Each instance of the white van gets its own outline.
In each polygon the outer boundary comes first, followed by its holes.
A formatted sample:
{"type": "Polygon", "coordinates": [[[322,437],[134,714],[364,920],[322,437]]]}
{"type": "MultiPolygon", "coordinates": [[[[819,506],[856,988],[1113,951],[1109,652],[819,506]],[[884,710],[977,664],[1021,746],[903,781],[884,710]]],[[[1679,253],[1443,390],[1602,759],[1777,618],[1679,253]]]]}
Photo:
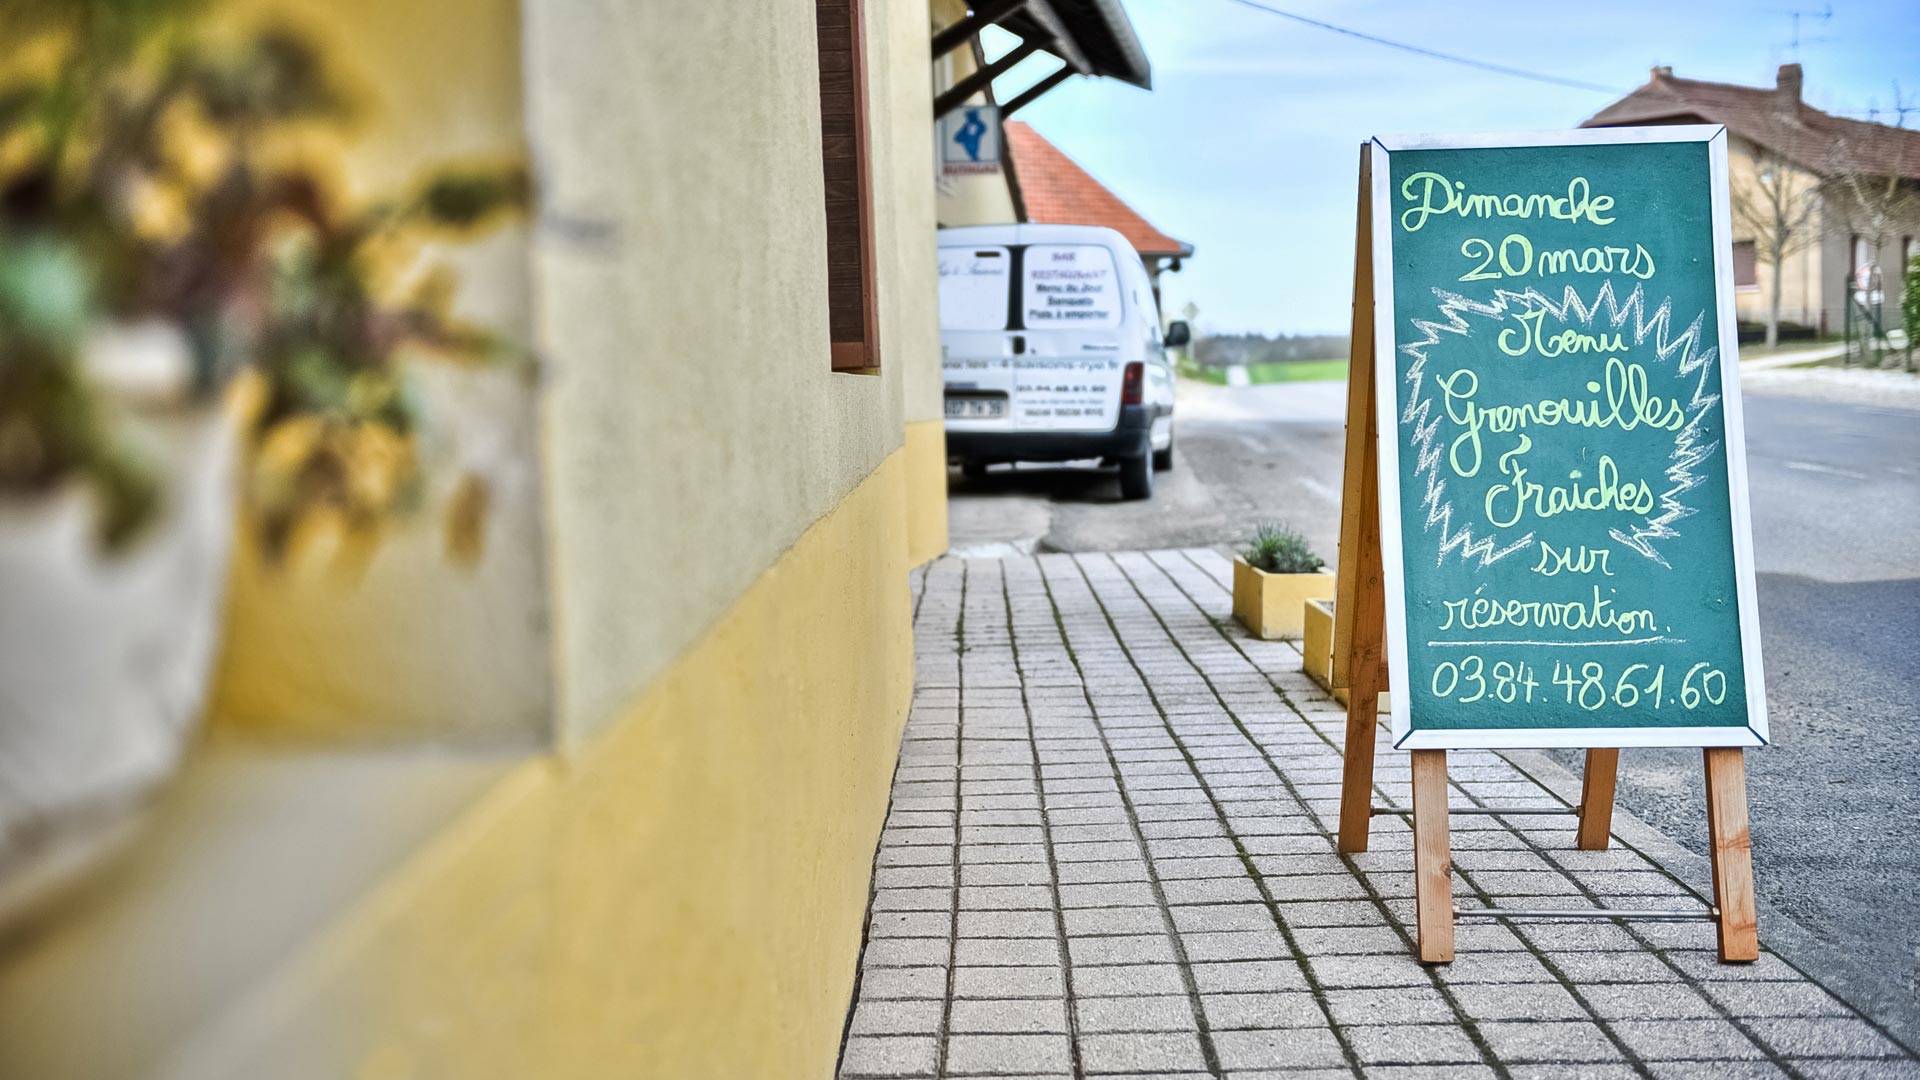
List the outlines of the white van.
{"type": "Polygon", "coordinates": [[[1164,348],[1186,343],[1189,329],[1181,321],[1170,324],[1164,341],[1148,275],[1136,251],[1120,233],[1104,227],[1068,225],[998,225],[942,229],[938,238],[939,288],[948,454],[972,477],[996,462],[1099,459],[1119,463],[1122,495],[1133,500],[1152,494],[1153,473],[1172,466],[1174,379],[1164,348]]]}

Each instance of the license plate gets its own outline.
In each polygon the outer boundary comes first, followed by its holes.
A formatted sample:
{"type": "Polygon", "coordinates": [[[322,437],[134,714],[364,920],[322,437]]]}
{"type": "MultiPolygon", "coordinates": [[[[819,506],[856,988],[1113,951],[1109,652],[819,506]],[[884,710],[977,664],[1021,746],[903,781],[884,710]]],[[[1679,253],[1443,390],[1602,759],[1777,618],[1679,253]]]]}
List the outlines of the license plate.
{"type": "Polygon", "coordinates": [[[945,400],[945,416],[949,419],[994,419],[1004,417],[1006,410],[1006,401],[1002,398],[972,398],[950,397],[945,400]]]}

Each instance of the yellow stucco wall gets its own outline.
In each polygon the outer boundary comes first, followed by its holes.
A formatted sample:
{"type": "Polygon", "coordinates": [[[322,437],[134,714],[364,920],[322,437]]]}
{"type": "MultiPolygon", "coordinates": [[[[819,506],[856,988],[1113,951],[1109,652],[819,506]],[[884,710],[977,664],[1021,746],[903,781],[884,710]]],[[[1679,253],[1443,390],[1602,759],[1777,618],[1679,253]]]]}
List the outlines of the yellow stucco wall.
{"type": "Polygon", "coordinates": [[[903,456],[897,452],[796,543],[700,641],[587,745],[571,768],[532,763],[502,785],[405,873],[314,948],[270,994],[280,1015],[263,1017],[256,1046],[218,1061],[213,1076],[340,1076],[828,1078],[853,984],[871,863],[912,688],[912,648],[902,515],[903,456]]]}
{"type": "MultiPolygon", "coordinates": [[[[314,803],[291,803],[257,780],[248,795],[304,825],[341,820],[340,846],[377,829],[383,856],[345,875],[346,858],[206,789],[194,821],[162,807],[157,830],[192,851],[234,917],[220,934],[155,901],[178,860],[146,859],[144,873],[102,881],[103,906],[59,913],[0,964],[0,1001],[64,1003],[6,1027],[0,1073],[83,1077],[829,1077],[853,983],[870,873],[913,679],[907,568],[946,547],[924,2],[867,4],[883,358],[878,376],[830,372],[812,3],[544,4],[296,0],[356,61],[393,76],[366,131],[382,153],[435,156],[518,136],[520,91],[540,184],[538,226],[485,254],[476,294],[506,326],[525,324],[545,372],[494,444],[523,464],[503,541],[472,576],[432,559],[434,530],[397,538],[350,593],[314,577],[261,582],[239,567],[217,728],[241,752],[267,735],[308,744],[276,755],[305,765],[314,803]],[[189,979],[113,979],[127,942],[206,940],[189,979]],[[326,800],[366,801],[331,778],[334,758],[378,765],[376,787],[400,809],[345,824],[326,800]],[[476,797],[441,781],[432,800],[409,797],[449,760],[506,773],[476,797]],[[140,1041],[116,1041],[115,1015],[142,1017],[140,1041]],[[211,835],[206,820],[226,821],[241,841],[211,835]],[[529,742],[495,754],[502,733],[529,742]]],[[[392,163],[367,149],[370,177],[392,163]]]]}
{"type": "Polygon", "coordinates": [[[924,7],[911,3],[866,6],[882,345],[878,376],[833,374],[827,352],[823,203],[812,3],[633,4],[524,6],[525,129],[539,173],[539,221],[531,246],[533,335],[547,370],[540,415],[558,760],[531,762],[329,935],[259,1003],[247,1002],[204,1051],[212,1073],[240,1075],[289,1060],[316,1062],[311,1075],[784,1076],[828,1075],[848,1000],[870,867],[912,679],[905,567],[945,549],[945,473],[940,402],[924,7]]]}
{"type": "Polygon", "coordinates": [[[944,553],[948,545],[947,490],[947,467],[943,418],[910,422],[906,428],[904,449],[909,565],[918,566],[944,553]]]}
{"type": "MultiPolygon", "coordinates": [[[[294,948],[210,1020],[169,1032],[168,1055],[146,1061],[145,1075],[213,1080],[441,1077],[563,1080],[600,1077],[829,1078],[853,985],[870,871],[912,688],[912,646],[905,560],[904,452],[895,452],[793,545],[702,637],[568,762],[543,757],[519,765],[320,931],[294,948]]],[[[142,1007],[121,981],[97,987],[96,1009],[1,1021],[0,1076],[114,1077],[120,1011],[142,1007]]],[[[55,981],[78,963],[110,975],[112,938],[89,946],[87,928],[68,926],[16,960],[55,981]]],[[[214,967],[251,920],[241,917],[230,933],[182,944],[214,967]]],[[[34,984],[0,976],[0,1000],[25,1008],[35,1001],[34,984]]],[[[176,980],[130,979],[146,991],[198,982],[183,971],[176,980]]]]}
{"type": "Polygon", "coordinates": [[[552,365],[546,422],[563,725],[569,739],[581,738],[614,714],[713,622],[794,540],[902,442],[906,372],[916,365],[937,365],[926,126],[925,8],[912,3],[866,5],[870,121],[875,145],[882,357],[877,377],[830,372],[823,268],[825,237],[813,4],[804,1],[634,4],[603,0],[574,5],[527,8],[529,129],[543,177],[545,227],[535,246],[541,336],[552,365]]]}

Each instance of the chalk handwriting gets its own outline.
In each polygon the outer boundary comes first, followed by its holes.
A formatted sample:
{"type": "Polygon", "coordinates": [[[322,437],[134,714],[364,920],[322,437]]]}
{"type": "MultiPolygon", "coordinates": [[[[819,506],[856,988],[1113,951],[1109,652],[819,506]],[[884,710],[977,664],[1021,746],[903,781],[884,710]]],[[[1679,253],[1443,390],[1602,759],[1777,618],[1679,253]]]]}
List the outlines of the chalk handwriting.
{"type": "Polygon", "coordinates": [[[1604,226],[1611,224],[1615,218],[1603,216],[1614,208],[1615,200],[1609,195],[1592,193],[1588,179],[1578,176],[1570,180],[1564,196],[1541,193],[1519,194],[1468,193],[1464,182],[1450,180],[1438,172],[1422,171],[1408,176],[1401,185],[1401,197],[1415,204],[1403,212],[1399,220],[1406,232],[1418,232],[1434,214],[1455,214],[1461,217],[1491,218],[1495,217],[1546,218],[1604,226]]]}

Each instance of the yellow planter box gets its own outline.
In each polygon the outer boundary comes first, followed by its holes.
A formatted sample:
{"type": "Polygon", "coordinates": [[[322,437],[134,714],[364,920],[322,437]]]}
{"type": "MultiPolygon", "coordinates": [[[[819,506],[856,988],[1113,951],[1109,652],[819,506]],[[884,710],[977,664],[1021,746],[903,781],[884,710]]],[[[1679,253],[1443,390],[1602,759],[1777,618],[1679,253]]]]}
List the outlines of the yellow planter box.
{"type": "MultiPolygon", "coordinates": [[[[1346,705],[1349,697],[1346,687],[1331,686],[1331,672],[1334,603],[1331,599],[1316,599],[1306,600],[1303,606],[1304,624],[1302,643],[1303,670],[1340,705],[1346,705]]],[[[1378,696],[1377,712],[1383,715],[1391,712],[1390,694],[1384,688],[1378,696]]]]}
{"type": "MultiPolygon", "coordinates": [[[[1384,716],[1392,712],[1390,691],[1383,689],[1378,693],[1376,709],[1377,714],[1384,716]]],[[[1334,701],[1342,706],[1348,705],[1349,699],[1349,690],[1345,687],[1331,689],[1330,694],[1334,701]]]]}
{"type": "Polygon", "coordinates": [[[1266,640],[1301,638],[1304,627],[1304,605],[1307,600],[1327,597],[1333,592],[1334,577],[1324,570],[1303,574],[1268,574],[1253,567],[1242,558],[1235,557],[1233,603],[1235,616],[1255,636],[1266,640]]]}
{"type": "Polygon", "coordinates": [[[1304,622],[1302,642],[1303,668],[1310,678],[1324,689],[1330,690],[1331,662],[1333,631],[1333,600],[1317,598],[1304,601],[1304,622]]]}

